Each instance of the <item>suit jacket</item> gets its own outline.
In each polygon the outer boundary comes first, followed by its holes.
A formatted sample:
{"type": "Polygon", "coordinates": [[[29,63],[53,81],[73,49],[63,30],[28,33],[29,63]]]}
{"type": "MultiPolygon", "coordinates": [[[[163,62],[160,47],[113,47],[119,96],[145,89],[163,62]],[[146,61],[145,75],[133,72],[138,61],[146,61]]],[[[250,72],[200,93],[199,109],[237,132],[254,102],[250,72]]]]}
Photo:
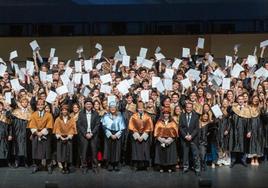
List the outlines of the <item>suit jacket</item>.
{"type": "MultiPolygon", "coordinates": [[[[88,126],[86,114],[86,110],[84,109],[79,112],[77,123],[78,134],[82,136],[85,136],[87,133],[87,128],[88,126]]],[[[100,122],[100,118],[97,112],[92,110],[91,113],[91,121],[90,125],[91,127],[91,131],[93,135],[93,136],[97,134],[99,130],[100,122]]]]}
{"type": "Polygon", "coordinates": [[[198,143],[199,125],[199,116],[196,112],[192,111],[192,113],[189,125],[188,127],[187,122],[186,113],[182,113],[180,117],[180,124],[179,122],[180,128],[180,132],[183,139],[184,140],[186,140],[185,137],[188,133],[189,134],[192,136],[192,141],[196,143],[198,143]]]}

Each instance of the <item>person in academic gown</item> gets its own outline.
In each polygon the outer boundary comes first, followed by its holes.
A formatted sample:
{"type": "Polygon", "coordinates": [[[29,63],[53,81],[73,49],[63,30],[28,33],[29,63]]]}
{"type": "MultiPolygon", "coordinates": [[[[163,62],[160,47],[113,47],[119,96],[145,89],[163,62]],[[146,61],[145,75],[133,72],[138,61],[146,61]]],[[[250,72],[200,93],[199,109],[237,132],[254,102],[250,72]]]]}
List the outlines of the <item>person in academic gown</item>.
{"type": "Polygon", "coordinates": [[[263,141],[264,153],[265,157],[264,158],[267,162],[268,158],[268,99],[266,99],[264,106],[264,108],[262,110],[261,117],[263,124],[264,139],[263,141]]]}
{"type": "Polygon", "coordinates": [[[249,129],[251,115],[250,108],[244,104],[244,99],[243,95],[239,95],[237,98],[237,103],[233,104],[231,108],[229,106],[228,111],[231,115],[231,116],[230,139],[229,144],[231,155],[231,163],[230,168],[232,168],[238,159],[239,160],[240,160],[243,166],[247,167],[246,161],[246,157],[245,153],[247,150],[247,140],[250,136],[249,129]]]}
{"type": "Polygon", "coordinates": [[[220,165],[230,165],[230,155],[229,151],[230,127],[230,116],[227,111],[228,105],[228,101],[227,99],[223,99],[221,110],[223,114],[217,121],[218,125],[218,147],[218,160],[217,164],[220,165]]]}
{"type": "MultiPolygon", "coordinates": [[[[74,135],[72,140],[73,144],[73,146],[76,146],[74,147],[73,148],[73,164],[77,167],[79,167],[81,165],[80,150],[78,134],[74,135]]],[[[80,107],[78,103],[74,103],[72,106],[72,113],[70,115],[75,121],[77,126],[77,122],[80,110],[80,107]]]]}
{"type": "Polygon", "coordinates": [[[209,114],[207,113],[203,113],[200,118],[199,123],[200,130],[199,133],[199,148],[200,156],[201,170],[205,171],[207,166],[206,163],[206,158],[208,143],[208,127],[210,122],[209,118],[209,114]]]}
{"type": "Polygon", "coordinates": [[[62,163],[63,168],[61,173],[65,174],[70,172],[69,167],[70,163],[72,163],[73,152],[72,147],[73,142],[72,141],[74,135],[77,134],[76,123],[75,119],[70,116],[68,110],[68,105],[62,105],[61,109],[61,113],[59,117],[56,120],[54,125],[53,132],[55,135],[57,139],[57,161],[62,163]]]}
{"type": "Polygon", "coordinates": [[[22,158],[24,161],[24,165],[28,167],[31,156],[31,150],[30,152],[31,147],[31,143],[29,139],[31,133],[27,128],[28,122],[32,113],[32,111],[29,106],[29,103],[27,98],[21,98],[20,100],[19,107],[11,112],[11,111],[8,106],[8,108],[7,113],[6,111],[7,116],[11,121],[10,134],[12,137],[11,155],[15,155],[15,168],[19,167],[22,158]]]}
{"type": "Polygon", "coordinates": [[[97,147],[99,130],[100,122],[100,118],[97,112],[93,110],[93,102],[91,99],[87,98],[84,102],[84,109],[79,112],[77,123],[78,136],[80,145],[80,154],[82,166],[82,173],[86,175],[88,168],[88,162],[91,161],[92,167],[94,173],[98,173],[99,169],[98,170],[97,151],[97,147]]]}
{"type": "Polygon", "coordinates": [[[191,151],[193,157],[193,161],[195,172],[197,176],[200,176],[200,161],[198,145],[199,143],[199,136],[198,138],[199,132],[199,116],[193,109],[193,103],[189,102],[187,102],[185,108],[185,112],[181,114],[180,119],[180,125],[181,141],[183,149],[183,173],[187,173],[189,169],[189,152],[191,151]]]}
{"type": "Polygon", "coordinates": [[[139,101],[137,107],[137,112],[135,113],[130,117],[128,129],[129,129],[131,137],[132,159],[134,163],[136,171],[137,170],[146,168],[149,166],[150,158],[150,148],[152,136],[153,128],[153,123],[151,118],[144,110],[144,106],[143,102],[139,101]]]}
{"type": "Polygon", "coordinates": [[[124,141],[122,137],[126,128],[126,126],[124,118],[122,114],[117,110],[117,106],[116,102],[112,101],[109,105],[109,112],[104,115],[101,121],[105,135],[104,146],[104,160],[106,160],[108,165],[108,171],[112,171],[114,168],[115,172],[120,170],[120,163],[121,157],[122,145],[124,141]]]}
{"type": "Polygon", "coordinates": [[[259,105],[259,99],[256,95],[252,97],[252,104],[250,107],[251,117],[249,125],[250,137],[248,154],[248,158],[252,159],[251,160],[251,165],[256,166],[260,165],[259,164],[258,158],[263,156],[264,150],[263,144],[264,142],[264,137],[263,124],[261,120],[261,111],[259,105]]]}
{"type": "Polygon", "coordinates": [[[51,146],[51,139],[54,121],[53,122],[53,117],[51,113],[45,112],[44,107],[45,109],[45,101],[41,99],[40,98],[37,102],[37,111],[36,111],[31,115],[30,120],[28,124],[28,128],[30,129],[32,133],[31,137],[32,145],[32,157],[34,161],[34,165],[33,168],[32,173],[36,173],[39,169],[42,160],[45,160],[47,165],[48,173],[51,174],[52,172],[52,166],[51,159],[52,155],[51,146]]]}
{"type": "Polygon", "coordinates": [[[162,112],[162,116],[157,122],[155,126],[154,133],[154,137],[156,138],[155,149],[155,164],[159,165],[160,169],[160,172],[164,172],[165,169],[169,172],[175,171],[175,167],[177,163],[177,151],[176,140],[178,136],[178,128],[177,124],[173,121],[170,108],[163,108],[162,112]]]}
{"type": "Polygon", "coordinates": [[[4,111],[4,105],[1,101],[0,104],[0,160],[3,160],[3,162],[7,162],[10,166],[9,162],[10,164],[9,153],[10,155],[9,148],[9,142],[12,138],[11,134],[10,133],[10,121],[6,116],[5,112],[4,111]]]}

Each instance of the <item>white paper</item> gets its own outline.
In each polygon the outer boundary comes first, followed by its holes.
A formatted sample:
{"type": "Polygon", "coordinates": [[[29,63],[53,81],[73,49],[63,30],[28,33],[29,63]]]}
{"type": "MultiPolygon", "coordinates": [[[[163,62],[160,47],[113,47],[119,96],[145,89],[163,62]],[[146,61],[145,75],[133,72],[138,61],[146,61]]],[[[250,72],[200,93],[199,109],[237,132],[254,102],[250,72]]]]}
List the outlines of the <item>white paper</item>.
{"type": "Polygon", "coordinates": [[[108,105],[112,102],[116,102],[116,96],[112,95],[111,95],[106,98],[108,98],[107,101],[108,105]]]}
{"type": "Polygon", "coordinates": [[[214,58],[212,57],[214,56],[209,55],[208,60],[209,63],[212,63],[214,58]]]}
{"type": "Polygon", "coordinates": [[[257,88],[260,82],[260,79],[257,78],[254,82],[253,87],[251,87],[255,90],[257,90],[257,88]]]}
{"type": "Polygon", "coordinates": [[[75,72],[80,72],[78,73],[82,72],[82,68],[81,61],[77,61],[73,62],[75,63],[75,72]]]}
{"type": "Polygon", "coordinates": [[[251,55],[248,55],[247,60],[247,64],[250,66],[248,67],[252,67],[257,64],[257,60],[255,56],[251,55]]]}
{"type": "Polygon", "coordinates": [[[55,48],[51,48],[50,51],[50,55],[49,56],[50,58],[54,57],[56,49],[55,48]]]}
{"type": "Polygon", "coordinates": [[[268,70],[263,67],[260,68],[256,71],[255,72],[256,77],[258,78],[262,77],[267,78],[268,76],[268,70]]]}
{"type": "Polygon", "coordinates": [[[51,74],[47,74],[46,79],[47,82],[53,83],[53,75],[51,74]]]}
{"type": "Polygon", "coordinates": [[[30,45],[33,51],[37,51],[41,49],[40,48],[36,40],[35,40],[31,42],[30,41],[30,45]]]}
{"type": "Polygon", "coordinates": [[[189,57],[190,53],[190,49],[188,48],[183,48],[182,51],[182,57],[187,58],[189,57]]]}
{"type": "Polygon", "coordinates": [[[155,51],[155,53],[159,53],[161,51],[161,47],[158,46],[155,51]]]}
{"type": "Polygon", "coordinates": [[[102,84],[100,90],[101,93],[105,93],[110,94],[112,90],[112,87],[111,86],[102,84]]]}
{"type": "Polygon", "coordinates": [[[2,76],[3,78],[5,71],[6,73],[7,67],[7,66],[2,64],[0,64],[0,76],[2,76]]]}
{"type": "Polygon", "coordinates": [[[231,89],[230,88],[231,82],[231,78],[223,78],[222,83],[222,89],[227,90],[231,89]]]}
{"type": "Polygon", "coordinates": [[[26,64],[27,73],[32,76],[34,72],[34,62],[32,61],[28,61],[27,59],[26,64]]]}
{"type": "Polygon", "coordinates": [[[190,85],[192,85],[190,80],[188,79],[190,78],[186,78],[186,79],[180,81],[184,88],[187,89],[190,87],[192,86],[190,85]]]}
{"type": "Polygon", "coordinates": [[[46,80],[47,72],[41,71],[39,71],[39,74],[41,82],[45,82],[46,80]]]}
{"type": "Polygon", "coordinates": [[[214,75],[220,77],[220,78],[224,78],[225,76],[225,74],[219,69],[221,68],[217,68],[213,73],[214,75]]]}
{"type": "Polygon", "coordinates": [[[103,84],[107,83],[112,82],[112,78],[110,74],[108,74],[100,76],[100,79],[102,83],[103,84]]]}
{"type": "Polygon", "coordinates": [[[179,69],[179,65],[181,64],[182,60],[181,59],[177,59],[177,57],[172,65],[172,68],[177,69],[179,69]]]}
{"type": "Polygon", "coordinates": [[[205,39],[203,38],[198,38],[198,42],[197,47],[201,49],[204,49],[204,45],[205,39]]]}
{"type": "Polygon", "coordinates": [[[68,85],[70,81],[69,76],[65,73],[62,75],[60,75],[60,78],[63,84],[64,85],[68,85]]]}
{"type": "Polygon", "coordinates": [[[76,73],[74,74],[73,75],[73,82],[76,84],[80,84],[81,83],[81,79],[82,75],[81,73],[76,73]]]}
{"type": "Polygon", "coordinates": [[[173,80],[171,79],[164,79],[163,82],[164,82],[164,86],[167,91],[169,91],[173,90],[173,80]]]}
{"type": "Polygon", "coordinates": [[[96,43],[95,48],[101,51],[102,49],[102,45],[98,43],[96,43]]]}
{"type": "Polygon", "coordinates": [[[146,59],[144,59],[143,64],[143,66],[149,69],[151,69],[153,65],[154,62],[150,60],[146,59]]]}
{"type": "Polygon", "coordinates": [[[165,89],[165,88],[161,80],[156,84],[157,91],[158,90],[161,94],[165,89]]]}
{"type": "Polygon", "coordinates": [[[245,70],[244,69],[241,65],[237,63],[237,65],[236,63],[231,72],[231,76],[236,77],[234,78],[238,78],[241,71],[245,70]]]}
{"type": "Polygon", "coordinates": [[[57,93],[56,93],[53,91],[49,91],[49,92],[46,98],[46,102],[50,103],[50,104],[54,103],[57,97],[57,93]]]}
{"type": "Polygon", "coordinates": [[[145,60],[146,56],[148,49],[146,48],[140,48],[139,57],[143,57],[145,60]]]}
{"type": "Polygon", "coordinates": [[[100,63],[99,62],[96,66],[96,69],[99,70],[103,67],[102,66],[103,62],[100,63]]]}
{"type": "Polygon", "coordinates": [[[130,56],[123,55],[123,58],[122,65],[128,67],[130,66],[130,56]]]}
{"type": "Polygon", "coordinates": [[[122,61],[122,54],[120,54],[120,51],[117,51],[114,55],[114,60],[122,61]]]}
{"type": "Polygon", "coordinates": [[[16,50],[14,52],[13,50],[10,54],[10,56],[9,60],[11,60],[19,56],[18,55],[18,54],[16,50]]]}
{"type": "Polygon", "coordinates": [[[84,63],[84,67],[85,71],[90,72],[93,68],[92,69],[93,65],[93,61],[91,60],[85,60],[84,63]]]}
{"type": "Polygon", "coordinates": [[[67,86],[68,90],[69,95],[70,94],[74,94],[74,83],[73,82],[69,82],[67,86]]]}
{"type": "Polygon", "coordinates": [[[119,51],[121,55],[127,55],[127,53],[125,47],[126,46],[119,46],[119,51]]]}
{"type": "Polygon", "coordinates": [[[6,103],[11,104],[11,92],[6,92],[5,95],[5,99],[6,103]]]}
{"type": "Polygon", "coordinates": [[[268,40],[264,40],[266,41],[262,41],[260,44],[260,48],[267,46],[268,46],[268,40]]]}
{"type": "Polygon", "coordinates": [[[68,93],[68,89],[66,85],[62,85],[64,86],[61,86],[57,88],[56,87],[56,91],[58,95],[62,95],[66,93],[68,93]]]}
{"type": "Polygon", "coordinates": [[[129,85],[130,86],[134,84],[134,78],[131,78],[127,80],[129,85]]]}
{"type": "Polygon", "coordinates": [[[58,57],[52,57],[51,62],[52,65],[58,65],[58,57]]]}
{"type": "Polygon", "coordinates": [[[197,82],[201,81],[200,80],[200,74],[201,72],[197,70],[193,69],[191,69],[187,71],[185,75],[188,77],[186,78],[191,78],[191,80],[193,80],[197,82]]]}
{"type": "Polygon", "coordinates": [[[87,74],[83,74],[82,76],[82,80],[84,85],[90,85],[90,76],[87,72],[87,74]]]}
{"type": "Polygon", "coordinates": [[[65,74],[69,77],[70,77],[73,71],[74,70],[70,67],[66,67],[64,74],[65,74]]]}
{"type": "Polygon", "coordinates": [[[24,71],[20,70],[19,70],[18,74],[19,78],[19,80],[25,81],[25,75],[24,71]]]}
{"type": "Polygon", "coordinates": [[[232,61],[232,56],[227,56],[226,54],[225,59],[225,67],[229,67],[232,63],[233,59],[232,61]]]}
{"type": "Polygon", "coordinates": [[[157,77],[153,76],[152,79],[152,88],[156,88],[157,87],[157,83],[161,81],[160,77],[157,77]]]}
{"type": "Polygon", "coordinates": [[[102,50],[100,51],[95,55],[94,59],[99,60],[101,59],[103,51],[102,50]]]}
{"type": "Polygon", "coordinates": [[[127,85],[123,82],[122,81],[116,86],[118,90],[118,91],[124,95],[125,95],[129,92],[128,89],[129,88],[128,85],[127,85]]]}
{"type": "Polygon", "coordinates": [[[166,68],[166,70],[164,74],[164,77],[170,79],[172,79],[174,74],[174,70],[172,69],[166,68]]]}
{"type": "Polygon", "coordinates": [[[83,91],[83,96],[88,97],[89,93],[90,95],[90,89],[89,91],[88,87],[85,87],[83,91]]]}
{"type": "Polygon", "coordinates": [[[217,118],[223,115],[223,114],[218,104],[217,104],[212,107],[211,108],[212,111],[216,118],[217,118]]]}
{"type": "Polygon", "coordinates": [[[143,103],[145,103],[149,101],[149,90],[141,90],[141,98],[143,103]]]}
{"type": "Polygon", "coordinates": [[[165,59],[165,56],[161,53],[157,53],[155,54],[156,60],[160,61],[158,60],[165,59]]]}
{"type": "Polygon", "coordinates": [[[137,60],[137,65],[142,65],[144,60],[144,58],[139,56],[137,56],[136,62],[137,60]]]}
{"type": "Polygon", "coordinates": [[[18,91],[19,91],[23,88],[20,84],[18,79],[12,79],[11,81],[10,79],[11,86],[13,90],[18,91]]]}

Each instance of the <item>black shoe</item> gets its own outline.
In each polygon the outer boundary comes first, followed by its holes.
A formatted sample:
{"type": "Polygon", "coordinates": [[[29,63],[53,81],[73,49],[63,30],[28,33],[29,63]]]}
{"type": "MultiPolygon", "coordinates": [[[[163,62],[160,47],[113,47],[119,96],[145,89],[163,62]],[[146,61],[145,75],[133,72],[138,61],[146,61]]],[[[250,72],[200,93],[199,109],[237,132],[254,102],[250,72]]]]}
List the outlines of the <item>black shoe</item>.
{"type": "Polygon", "coordinates": [[[16,168],[20,167],[19,166],[19,165],[18,161],[15,161],[15,163],[13,167],[16,168]]]}
{"type": "Polygon", "coordinates": [[[199,172],[195,172],[196,176],[200,176],[202,174],[199,172]]]}
{"type": "Polygon", "coordinates": [[[244,167],[248,167],[247,163],[244,161],[241,162],[241,163],[244,167]]]}
{"type": "Polygon", "coordinates": [[[52,174],[52,167],[50,166],[48,166],[48,174],[52,174]]]}
{"type": "Polygon", "coordinates": [[[109,164],[107,169],[108,171],[112,171],[113,169],[112,165],[109,164]]]}
{"type": "Polygon", "coordinates": [[[231,162],[230,167],[231,168],[233,168],[235,164],[235,162],[231,162]]]}
{"type": "Polygon", "coordinates": [[[95,167],[94,169],[93,167],[93,173],[98,174],[99,173],[99,169],[95,167]]]}
{"type": "Polygon", "coordinates": [[[188,169],[183,169],[183,174],[187,173],[188,171],[188,169]]]}
{"type": "Polygon", "coordinates": [[[83,167],[82,172],[82,174],[87,174],[87,168],[83,167]]]}
{"type": "Polygon", "coordinates": [[[119,165],[116,165],[114,168],[115,171],[120,171],[120,169],[119,165]]]}
{"type": "Polygon", "coordinates": [[[13,167],[11,163],[8,163],[8,167],[10,168],[14,168],[13,167]]]}
{"type": "Polygon", "coordinates": [[[32,172],[33,174],[37,172],[38,171],[38,167],[36,166],[34,166],[32,170],[32,172]]]}

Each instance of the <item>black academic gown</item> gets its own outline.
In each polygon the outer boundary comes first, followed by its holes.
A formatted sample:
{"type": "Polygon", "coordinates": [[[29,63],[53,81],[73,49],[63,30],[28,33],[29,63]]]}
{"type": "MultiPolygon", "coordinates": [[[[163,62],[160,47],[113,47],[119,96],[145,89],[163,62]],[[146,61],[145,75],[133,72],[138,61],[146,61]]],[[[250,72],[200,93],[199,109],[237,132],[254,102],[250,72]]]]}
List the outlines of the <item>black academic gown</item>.
{"type": "MultiPolygon", "coordinates": [[[[250,117],[245,117],[238,114],[232,110],[231,112],[232,114],[231,120],[230,135],[229,145],[230,151],[231,152],[245,153],[247,151],[248,147],[247,143],[248,141],[246,138],[246,134],[248,133],[249,129],[250,117]]],[[[246,108],[248,107],[243,107],[246,108]]]]}
{"type": "Polygon", "coordinates": [[[263,155],[264,151],[264,137],[263,124],[260,117],[260,114],[259,114],[256,116],[251,118],[250,120],[249,129],[251,133],[251,137],[249,143],[249,149],[248,151],[249,157],[257,156],[259,157],[263,155]]]}
{"type": "Polygon", "coordinates": [[[12,145],[11,154],[17,156],[31,157],[31,142],[29,138],[31,134],[31,132],[26,129],[28,124],[28,120],[21,119],[13,115],[12,115],[11,111],[7,111],[7,115],[11,120],[11,125],[10,132],[12,137],[13,137],[12,141],[12,145]]]}
{"type": "Polygon", "coordinates": [[[0,121],[0,159],[7,159],[9,150],[8,145],[9,128],[10,128],[8,124],[2,121],[0,121]]]}
{"type": "Polygon", "coordinates": [[[229,135],[230,127],[230,119],[229,115],[223,115],[222,119],[219,119],[218,122],[218,142],[219,146],[218,144],[220,150],[225,151],[229,151],[229,145],[230,133],[229,135]],[[226,131],[228,131],[228,134],[226,135],[224,135],[225,130],[226,131]]]}

